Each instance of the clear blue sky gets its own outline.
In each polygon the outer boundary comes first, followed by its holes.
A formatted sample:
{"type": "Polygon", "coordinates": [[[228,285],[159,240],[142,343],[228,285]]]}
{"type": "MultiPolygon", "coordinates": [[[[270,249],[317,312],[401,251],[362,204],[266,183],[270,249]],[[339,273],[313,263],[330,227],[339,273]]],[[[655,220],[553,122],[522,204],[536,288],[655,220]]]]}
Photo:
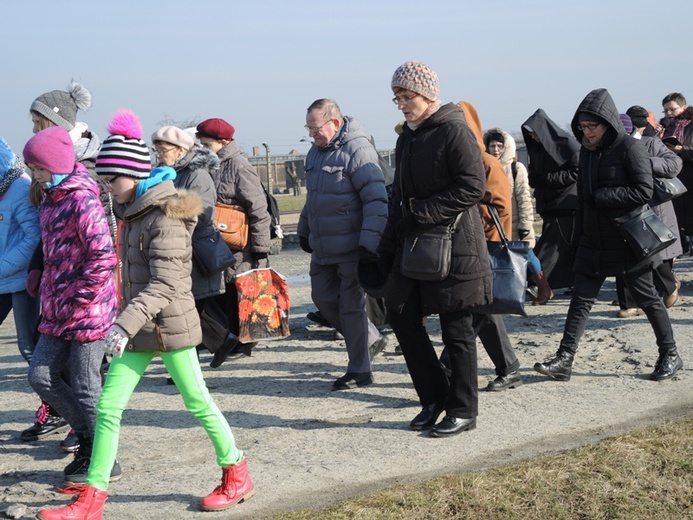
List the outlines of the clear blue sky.
{"type": "Polygon", "coordinates": [[[72,77],[92,91],[94,107],[78,116],[103,138],[108,118],[119,108],[132,108],[141,118],[147,138],[165,118],[178,121],[222,117],[236,126],[236,140],[246,152],[266,141],[274,154],[309,149],[303,142],[306,106],[319,97],[335,98],[345,113],[361,120],[374,136],[381,150],[395,146],[394,126],[401,118],[391,100],[390,80],[395,68],[408,59],[425,61],[439,73],[442,101],[468,100],[477,107],[484,127],[500,126],[513,133],[540,106],[561,126],[568,123],[581,99],[593,88],[607,87],[622,112],[637,103],[661,116],[661,98],[671,91],[681,91],[693,103],[693,38],[688,24],[693,17],[693,3],[685,1],[665,6],[652,0],[514,1],[410,0],[268,1],[96,1],[34,0],[3,5],[3,72],[0,132],[19,154],[32,131],[28,108],[36,96],[54,89],[65,90],[72,77]]]}

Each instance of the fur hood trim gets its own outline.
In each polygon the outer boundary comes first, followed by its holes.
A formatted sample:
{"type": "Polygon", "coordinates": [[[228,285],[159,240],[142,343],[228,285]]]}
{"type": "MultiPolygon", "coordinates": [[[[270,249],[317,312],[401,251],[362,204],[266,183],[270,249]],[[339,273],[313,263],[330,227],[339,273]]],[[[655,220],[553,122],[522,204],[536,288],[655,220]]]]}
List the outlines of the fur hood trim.
{"type": "Polygon", "coordinates": [[[195,218],[203,212],[203,202],[200,196],[190,190],[179,189],[174,196],[162,200],[157,204],[161,207],[167,217],[184,220],[188,220],[195,218]]]}

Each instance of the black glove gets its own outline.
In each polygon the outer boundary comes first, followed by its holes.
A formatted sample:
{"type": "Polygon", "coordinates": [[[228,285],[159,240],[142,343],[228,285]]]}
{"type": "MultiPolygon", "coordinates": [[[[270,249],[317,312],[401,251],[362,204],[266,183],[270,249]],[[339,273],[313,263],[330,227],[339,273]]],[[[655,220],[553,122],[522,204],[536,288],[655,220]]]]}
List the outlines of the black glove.
{"type": "Polygon", "coordinates": [[[251,255],[252,259],[251,268],[256,269],[260,267],[260,262],[263,260],[267,260],[268,256],[268,254],[263,252],[252,252],[251,255]]]}
{"type": "Polygon", "coordinates": [[[359,262],[366,263],[378,263],[378,255],[370,251],[363,247],[359,247],[359,262]]]}
{"type": "Polygon", "coordinates": [[[299,239],[299,243],[302,250],[307,253],[312,253],[313,251],[309,244],[309,241],[307,237],[300,236],[299,239]]]}
{"type": "Polygon", "coordinates": [[[404,237],[417,227],[418,224],[415,217],[412,213],[407,213],[403,219],[398,223],[396,228],[397,234],[400,239],[404,239],[404,237]]]}
{"type": "Polygon", "coordinates": [[[382,252],[378,257],[378,267],[381,272],[386,275],[391,273],[394,262],[394,254],[387,252],[382,252]]]}
{"type": "Polygon", "coordinates": [[[523,229],[518,229],[518,233],[521,240],[528,236],[530,232],[529,230],[523,229]]]}

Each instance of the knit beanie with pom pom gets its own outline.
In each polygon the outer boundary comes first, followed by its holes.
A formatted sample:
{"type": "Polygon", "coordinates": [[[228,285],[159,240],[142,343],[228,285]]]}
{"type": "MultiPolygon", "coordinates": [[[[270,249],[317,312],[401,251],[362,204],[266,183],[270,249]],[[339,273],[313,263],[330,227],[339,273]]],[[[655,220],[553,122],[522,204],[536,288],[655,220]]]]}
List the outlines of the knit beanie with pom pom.
{"type": "Polygon", "coordinates": [[[148,178],[152,167],[151,157],[147,146],[142,139],[143,131],[137,116],[131,110],[121,110],[116,113],[106,129],[110,135],[104,140],[95,165],[96,173],[101,176],[126,176],[141,179],[148,178]]]}
{"type": "Polygon", "coordinates": [[[49,120],[57,126],[60,126],[69,131],[74,128],[78,109],[84,111],[92,106],[92,96],[89,90],[79,83],[72,81],[69,86],[67,91],[56,90],[43,94],[36,98],[30,107],[30,111],[36,112],[49,120]]]}

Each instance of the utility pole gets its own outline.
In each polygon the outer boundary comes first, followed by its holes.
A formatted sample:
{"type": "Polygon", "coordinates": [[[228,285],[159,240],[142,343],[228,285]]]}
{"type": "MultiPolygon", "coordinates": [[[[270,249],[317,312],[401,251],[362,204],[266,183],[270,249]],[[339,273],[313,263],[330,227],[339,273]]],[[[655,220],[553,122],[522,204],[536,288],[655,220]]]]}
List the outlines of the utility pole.
{"type": "Polygon", "coordinates": [[[271,180],[271,172],[270,153],[270,149],[269,145],[265,142],[263,142],[262,145],[265,148],[266,152],[267,177],[267,182],[268,184],[267,189],[269,193],[272,193],[271,180]]]}

